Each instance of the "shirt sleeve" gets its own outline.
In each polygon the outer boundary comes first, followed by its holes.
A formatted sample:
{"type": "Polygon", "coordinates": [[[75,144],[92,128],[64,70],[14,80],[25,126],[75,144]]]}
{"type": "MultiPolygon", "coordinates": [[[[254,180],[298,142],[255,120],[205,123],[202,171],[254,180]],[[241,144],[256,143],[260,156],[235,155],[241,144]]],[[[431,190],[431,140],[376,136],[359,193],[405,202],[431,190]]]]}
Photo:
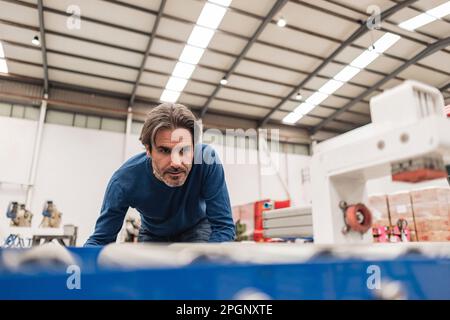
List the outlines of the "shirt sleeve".
{"type": "Polygon", "coordinates": [[[125,198],[122,190],[117,181],[112,179],[109,183],[104,198],[100,215],[97,221],[94,232],[84,245],[85,247],[92,246],[102,246],[116,241],[117,235],[121,230],[125,216],[129,206],[125,198]]]}
{"type": "Polygon", "coordinates": [[[217,160],[211,162],[206,159],[206,163],[202,164],[205,166],[204,175],[204,179],[202,188],[202,192],[206,205],[206,214],[211,226],[212,231],[209,242],[218,242],[233,241],[235,238],[235,228],[232,216],[230,201],[225,179],[223,167],[217,157],[215,151],[211,149],[210,155],[217,160]]]}

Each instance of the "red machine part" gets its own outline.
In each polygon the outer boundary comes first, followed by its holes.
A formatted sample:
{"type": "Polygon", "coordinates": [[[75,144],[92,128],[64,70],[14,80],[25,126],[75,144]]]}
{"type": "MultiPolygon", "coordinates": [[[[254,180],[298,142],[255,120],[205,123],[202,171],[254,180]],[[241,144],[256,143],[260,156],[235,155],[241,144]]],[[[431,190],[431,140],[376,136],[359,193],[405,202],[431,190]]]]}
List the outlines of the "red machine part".
{"type": "Polygon", "coordinates": [[[260,242],[264,241],[263,232],[263,211],[266,210],[267,204],[270,203],[270,199],[268,199],[264,200],[258,201],[254,203],[254,237],[254,241],[259,242],[260,242]]]}
{"type": "Polygon", "coordinates": [[[392,175],[392,180],[394,181],[407,182],[415,183],[423,181],[437,179],[442,178],[446,178],[447,176],[447,171],[428,169],[418,169],[418,170],[403,172],[392,175]]]}
{"type": "Polygon", "coordinates": [[[371,227],[372,223],[372,215],[370,211],[364,204],[359,203],[357,204],[348,206],[345,210],[345,219],[346,223],[350,229],[357,232],[364,233],[368,231],[371,227]]]}
{"type": "Polygon", "coordinates": [[[448,105],[444,107],[444,111],[448,118],[449,116],[450,118],[450,105],[448,105]]]}
{"type": "Polygon", "coordinates": [[[253,235],[254,241],[258,242],[271,241],[271,238],[264,238],[263,233],[263,212],[269,210],[290,207],[290,200],[280,201],[272,201],[269,199],[265,200],[257,201],[254,205],[254,237],[253,235]]]}
{"type": "Polygon", "coordinates": [[[275,201],[275,205],[274,203],[275,209],[287,208],[291,206],[291,200],[284,200],[282,201],[275,201]]]}

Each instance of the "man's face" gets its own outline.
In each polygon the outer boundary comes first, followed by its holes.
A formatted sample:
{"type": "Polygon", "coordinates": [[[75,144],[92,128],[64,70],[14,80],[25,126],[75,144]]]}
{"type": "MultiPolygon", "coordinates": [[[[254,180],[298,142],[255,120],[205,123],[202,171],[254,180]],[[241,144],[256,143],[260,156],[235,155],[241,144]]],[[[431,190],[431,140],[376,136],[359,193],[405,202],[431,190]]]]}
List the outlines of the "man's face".
{"type": "Polygon", "coordinates": [[[173,130],[167,129],[158,130],[155,137],[155,144],[150,151],[148,146],[146,146],[148,156],[151,156],[154,176],[162,181],[167,185],[171,187],[175,187],[182,186],[186,180],[192,167],[193,157],[193,146],[191,133],[186,128],[178,128],[173,130]]]}

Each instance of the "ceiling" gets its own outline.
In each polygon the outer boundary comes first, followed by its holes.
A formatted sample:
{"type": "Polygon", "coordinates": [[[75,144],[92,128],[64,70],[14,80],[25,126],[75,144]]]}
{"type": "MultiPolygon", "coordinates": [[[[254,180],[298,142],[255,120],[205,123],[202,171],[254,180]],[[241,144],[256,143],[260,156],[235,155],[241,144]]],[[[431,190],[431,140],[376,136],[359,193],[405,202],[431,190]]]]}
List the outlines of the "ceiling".
{"type": "MultiPolygon", "coordinates": [[[[158,101],[185,44],[205,3],[199,0],[167,0],[161,13],[161,0],[131,0],[111,1],[89,0],[43,0],[43,14],[46,54],[42,54],[43,48],[30,44],[34,36],[40,36],[40,20],[37,0],[18,1],[0,0],[0,41],[3,45],[10,75],[0,77],[26,82],[31,79],[42,81],[45,77],[45,55],[49,85],[56,83],[130,97],[135,89],[137,101],[158,101]],[[68,8],[74,5],[81,9],[81,28],[70,28],[68,8]],[[150,39],[152,40],[148,56],[144,55],[150,39]],[[157,20],[156,32],[151,34],[157,20]],[[141,63],[144,69],[140,75],[141,63]]],[[[401,2],[385,0],[356,1],[344,0],[288,0],[258,33],[254,36],[275,4],[276,0],[233,0],[216,32],[178,101],[198,111],[203,110],[207,113],[229,115],[244,119],[263,120],[271,113],[269,119],[271,123],[278,123],[300,103],[296,98],[296,87],[303,81],[354,33],[369,16],[365,9],[374,3],[383,11],[401,2]],[[281,29],[276,23],[281,16],[287,20],[287,26],[281,29]],[[220,86],[218,82],[229,72],[228,85],[220,86]]],[[[419,0],[395,13],[384,21],[381,29],[367,32],[345,47],[301,87],[300,93],[305,100],[387,31],[403,37],[397,43],[298,122],[296,126],[312,130],[326,119],[332,117],[321,129],[338,133],[347,131],[370,122],[369,101],[371,97],[408,79],[421,81],[441,89],[448,105],[450,102],[450,46],[437,51],[413,64],[339,114],[334,114],[433,43],[450,36],[450,16],[431,23],[413,32],[402,29],[396,24],[445,2],[441,0],[419,0]]]]}

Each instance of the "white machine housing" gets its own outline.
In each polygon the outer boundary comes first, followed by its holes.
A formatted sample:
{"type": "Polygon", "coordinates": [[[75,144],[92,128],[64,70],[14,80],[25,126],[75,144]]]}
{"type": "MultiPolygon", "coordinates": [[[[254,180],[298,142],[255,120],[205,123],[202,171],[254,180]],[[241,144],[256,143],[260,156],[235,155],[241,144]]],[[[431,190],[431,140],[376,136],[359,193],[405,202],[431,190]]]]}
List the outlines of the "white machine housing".
{"type": "Polygon", "coordinates": [[[341,231],[345,226],[343,210],[338,206],[342,200],[350,204],[367,203],[366,181],[373,179],[391,175],[391,166],[397,162],[426,157],[430,157],[444,159],[446,163],[450,163],[450,120],[445,117],[443,98],[438,89],[415,81],[405,81],[404,83],[371,99],[370,108],[372,123],[320,143],[314,147],[311,168],[313,230],[315,243],[327,244],[373,242],[371,229],[363,234],[352,231],[346,234],[341,231]]]}

